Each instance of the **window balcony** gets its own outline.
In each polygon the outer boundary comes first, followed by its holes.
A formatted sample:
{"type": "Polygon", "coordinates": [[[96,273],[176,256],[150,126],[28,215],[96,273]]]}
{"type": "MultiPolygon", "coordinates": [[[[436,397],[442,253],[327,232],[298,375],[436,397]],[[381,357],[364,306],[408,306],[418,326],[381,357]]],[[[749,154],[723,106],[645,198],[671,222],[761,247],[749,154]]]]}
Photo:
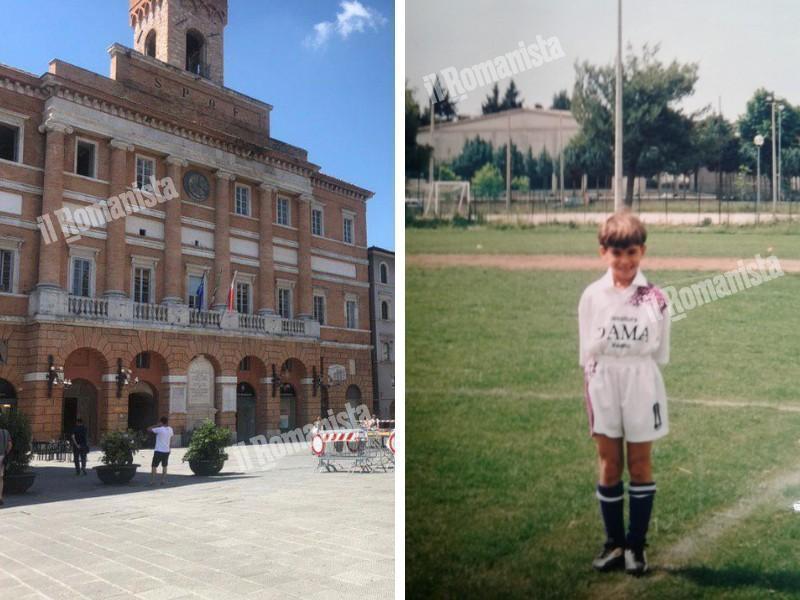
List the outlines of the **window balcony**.
{"type": "Polygon", "coordinates": [[[285,319],[278,315],[258,315],[190,309],[186,304],[160,304],[138,303],[124,297],[95,298],[69,295],[59,288],[44,288],[33,291],[30,297],[29,314],[34,319],[45,321],[66,321],[77,320],[128,326],[135,328],[143,326],[190,332],[194,330],[221,330],[250,336],[303,337],[320,339],[320,327],[317,321],[309,320],[285,319]]]}

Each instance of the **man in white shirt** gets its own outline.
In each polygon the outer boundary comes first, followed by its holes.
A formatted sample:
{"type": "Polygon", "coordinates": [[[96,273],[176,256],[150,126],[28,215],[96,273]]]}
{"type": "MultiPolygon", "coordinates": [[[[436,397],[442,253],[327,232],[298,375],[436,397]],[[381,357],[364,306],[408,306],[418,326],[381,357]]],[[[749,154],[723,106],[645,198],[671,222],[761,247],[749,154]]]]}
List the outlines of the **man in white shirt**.
{"type": "Polygon", "coordinates": [[[156,441],[154,454],[151,467],[151,476],[150,485],[154,485],[157,469],[160,463],[162,467],[162,472],[160,484],[164,485],[166,476],[170,451],[170,442],[175,431],[168,425],[168,417],[161,417],[159,425],[148,427],[148,430],[156,435],[156,441]]]}

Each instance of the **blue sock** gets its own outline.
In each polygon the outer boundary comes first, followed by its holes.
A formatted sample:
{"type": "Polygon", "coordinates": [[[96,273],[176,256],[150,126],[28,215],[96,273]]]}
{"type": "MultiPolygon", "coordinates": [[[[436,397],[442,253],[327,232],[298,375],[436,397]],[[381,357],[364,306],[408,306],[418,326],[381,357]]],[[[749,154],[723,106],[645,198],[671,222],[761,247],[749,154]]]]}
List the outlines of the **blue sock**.
{"type": "Polygon", "coordinates": [[[628,491],[630,506],[630,517],[629,530],[627,538],[627,545],[631,548],[643,548],[646,541],[646,536],[652,511],[654,498],[656,491],[656,484],[653,482],[642,483],[630,482],[628,491]]]}
{"type": "Polygon", "coordinates": [[[598,483],[596,494],[600,502],[600,509],[606,532],[606,547],[620,547],[624,546],[625,535],[624,522],[624,487],[621,480],[619,483],[613,486],[603,486],[598,483]]]}

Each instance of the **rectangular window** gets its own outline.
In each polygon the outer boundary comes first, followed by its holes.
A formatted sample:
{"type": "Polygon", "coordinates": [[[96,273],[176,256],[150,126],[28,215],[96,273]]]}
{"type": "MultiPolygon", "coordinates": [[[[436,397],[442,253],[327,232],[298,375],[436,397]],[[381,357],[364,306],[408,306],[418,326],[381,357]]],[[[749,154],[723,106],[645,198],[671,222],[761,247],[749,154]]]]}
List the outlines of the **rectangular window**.
{"type": "Polygon", "coordinates": [[[324,235],[323,234],[323,213],[321,209],[314,208],[312,211],[312,234],[320,236],[324,235]]]}
{"type": "Polygon", "coordinates": [[[235,191],[235,214],[246,216],[251,216],[250,205],[250,189],[249,187],[237,185],[235,191]]]}
{"type": "Polygon", "coordinates": [[[89,297],[91,294],[91,261],[83,258],[73,258],[72,285],[71,295],[78,296],[89,297]]]}
{"type": "Polygon", "coordinates": [[[291,295],[291,290],[287,288],[278,288],[278,309],[281,317],[288,319],[292,318],[291,295]]]}
{"type": "Polygon", "coordinates": [[[390,343],[384,342],[382,345],[382,360],[385,361],[391,361],[391,347],[390,343]]]}
{"type": "Polygon", "coordinates": [[[321,324],[319,325],[325,325],[325,297],[321,295],[314,295],[313,300],[313,318],[321,324]]]}
{"type": "Polygon", "coordinates": [[[9,250],[0,250],[0,292],[12,293],[13,291],[14,252],[9,250]]]}
{"type": "Polygon", "coordinates": [[[150,369],[150,356],[149,352],[141,352],[136,356],[135,363],[137,369],[150,369]]]}
{"type": "Polygon", "coordinates": [[[352,329],[357,329],[357,305],[356,301],[350,300],[346,300],[346,327],[352,329]]]}
{"type": "Polygon", "coordinates": [[[287,198],[279,197],[277,200],[277,224],[289,226],[290,224],[289,205],[289,201],[287,198]]]}
{"type": "Polygon", "coordinates": [[[250,371],[250,357],[248,356],[246,357],[245,357],[240,361],[239,368],[240,371],[250,371]]]}
{"type": "Polygon", "coordinates": [[[138,303],[152,303],[151,292],[151,288],[152,268],[135,267],[134,276],[134,301],[138,303]]]}
{"type": "Polygon", "coordinates": [[[354,225],[352,217],[345,217],[344,219],[343,238],[344,242],[349,244],[353,244],[354,236],[354,225]]]}
{"type": "Polygon", "coordinates": [[[96,144],[91,142],[78,139],[76,145],[76,174],[92,178],[96,178],[96,144]]]}
{"type": "Polygon", "coordinates": [[[250,313],[250,283],[236,282],[236,309],[238,313],[246,314],[250,313]]]}
{"type": "Polygon", "coordinates": [[[150,187],[150,179],[155,173],[155,161],[152,159],[136,156],[136,182],[137,188],[142,189],[146,186],[150,187]]]}
{"type": "Polygon", "coordinates": [[[203,290],[200,289],[203,282],[203,277],[196,275],[190,275],[188,282],[188,304],[190,309],[202,310],[202,300],[203,290]]]}
{"type": "Polygon", "coordinates": [[[4,123],[0,123],[0,159],[16,162],[20,162],[19,151],[20,128],[15,126],[4,123]]]}

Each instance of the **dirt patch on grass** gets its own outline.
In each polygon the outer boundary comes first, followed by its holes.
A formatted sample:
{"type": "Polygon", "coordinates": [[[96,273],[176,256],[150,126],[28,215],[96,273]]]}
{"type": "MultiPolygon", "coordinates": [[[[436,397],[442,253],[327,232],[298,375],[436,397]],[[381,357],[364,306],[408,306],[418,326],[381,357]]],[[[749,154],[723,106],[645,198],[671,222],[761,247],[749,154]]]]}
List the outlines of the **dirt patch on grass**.
{"type": "MultiPolygon", "coordinates": [[[[595,271],[603,269],[603,264],[599,256],[541,255],[502,255],[421,254],[406,256],[406,265],[410,267],[431,268],[466,267],[475,267],[511,270],[580,271],[585,270],[595,271]]],[[[644,257],[642,264],[643,270],[666,270],[723,272],[736,269],[740,266],[737,259],[726,257],[644,257]]],[[[793,273],[800,273],[800,259],[784,259],[779,262],[784,272],[793,273]]],[[[753,260],[742,259],[747,264],[753,260]]]]}

